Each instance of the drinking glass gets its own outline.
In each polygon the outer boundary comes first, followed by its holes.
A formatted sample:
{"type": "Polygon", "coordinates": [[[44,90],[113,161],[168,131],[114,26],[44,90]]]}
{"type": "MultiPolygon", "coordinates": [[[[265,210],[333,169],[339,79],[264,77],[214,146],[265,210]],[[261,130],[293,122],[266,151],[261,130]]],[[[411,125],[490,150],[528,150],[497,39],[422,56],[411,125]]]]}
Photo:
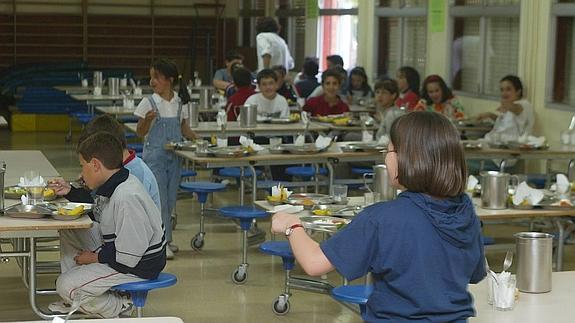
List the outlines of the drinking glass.
{"type": "Polygon", "coordinates": [[[339,203],[341,203],[347,200],[347,196],[348,188],[346,185],[333,185],[332,189],[333,193],[333,198],[334,202],[339,203]]]}
{"type": "Polygon", "coordinates": [[[513,309],[515,301],[516,280],[516,276],[510,276],[507,282],[500,282],[494,286],[494,305],[496,310],[503,311],[509,311],[513,309]]]}
{"type": "Polygon", "coordinates": [[[269,144],[271,148],[273,148],[277,147],[282,144],[282,138],[280,137],[271,137],[269,140],[269,144]]]}

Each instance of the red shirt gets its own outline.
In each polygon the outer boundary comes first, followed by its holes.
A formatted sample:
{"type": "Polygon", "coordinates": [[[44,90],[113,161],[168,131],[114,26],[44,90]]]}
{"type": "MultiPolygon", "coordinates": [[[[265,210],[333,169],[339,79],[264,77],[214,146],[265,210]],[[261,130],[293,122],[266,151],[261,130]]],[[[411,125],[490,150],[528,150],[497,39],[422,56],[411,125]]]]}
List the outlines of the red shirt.
{"type": "Polygon", "coordinates": [[[256,93],[254,87],[250,85],[251,86],[242,87],[238,88],[236,92],[228,99],[228,103],[226,108],[227,114],[227,121],[236,121],[239,114],[239,109],[245,102],[250,96],[256,93]]]}
{"type": "Polygon", "coordinates": [[[338,97],[338,100],[335,106],[330,106],[325,100],[324,94],[320,96],[314,97],[307,100],[303,108],[303,111],[311,112],[311,116],[324,116],[328,115],[341,114],[349,111],[349,106],[338,97]]]}
{"type": "Polygon", "coordinates": [[[129,156],[123,161],[123,165],[127,165],[130,162],[135,159],[136,155],[136,154],[135,150],[128,150],[129,154],[129,156]]]}
{"type": "Polygon", "coordinates": [[[396,100],[395,105],[398,107],[405,107],[409,112],[414,111],[415,108],[420,98],[417,94],[410,90],[407,90],[407,91],[399,95],[401,96],[396,100]]]}

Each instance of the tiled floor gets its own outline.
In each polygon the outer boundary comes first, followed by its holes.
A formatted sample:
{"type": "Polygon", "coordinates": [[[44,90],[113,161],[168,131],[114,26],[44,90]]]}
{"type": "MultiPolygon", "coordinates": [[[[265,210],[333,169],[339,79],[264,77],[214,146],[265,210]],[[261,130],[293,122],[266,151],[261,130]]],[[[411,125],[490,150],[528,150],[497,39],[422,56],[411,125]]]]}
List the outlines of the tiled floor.
{"type": "MultiPolygon", "coordinates": [[[[166,270],[178,276],[178,284],[170,288],[151,292],[145,310],[146,316],[177,316],[188,322],[361,322],[359,315],[333,300],[330,296],[295,290],[291,299],[291,312],[285,316],[276,316],[271,309],[272,302],[283,290],[284,273],[282,269],[281,259],[261,254],[256,247],[251,247],[248,254],[250,266],[247,284],[235,285],[229,277],[240,261],[241,240],[239,227],[232,222],[217,218],[208,218],[206,244],[201,252],[192,251],[189,240],[198,230],[199,206],[196,200],[184,196],[177,204],[178,222],[174,237],[181,250],[175,260],[169,261],[166,270]]],[[[80,171],[73,144],[64,143],[64,133],[19,133],[15,135],[0,129],[0,150],[11,149],[41,149],[65,179],[74,179],[80,171]]],[[[16,321],[37,319],[28,306],[27,293],[20,278],[16,263],[13,258],[9,263],[0,263],[0,321],[16,321]]],[[[498,242],[513,242],[512,233],[527,228],[508,225],[485,225],[485,233],[496,238],[498,242]]],[[[216,194],[214,200],[215,207],[233,204],[237,201],[237,190],[233,187],[226,192],[216,194]]],[[[565,270],[573,270],[575,266],[574,248],[569,245],[566,249],[565,270]]],[[[503,259],[504,251],[488,253],[490,264],[498,270],[503,259]]],[[[47,288],[53,286],[56,275],[42,275],[39,288],[47,288]]],[[[340,278],[335,272],[327,276],[329,282],[340,284],[340,278]]],[[[57,298],[48,296],[40,296],[40,303],[44,306],[57,298]]],[[[264,230],[269,230],[269,221],[262,221],[260,225],[264,230]]],[[[208,178],[208,171],[200,171],[199,177],[208,178]]],[[[295,274],[302,274],[296,265],[295,274]]],[[[53,259],[55,255],[44,256],[53,259]]]]}

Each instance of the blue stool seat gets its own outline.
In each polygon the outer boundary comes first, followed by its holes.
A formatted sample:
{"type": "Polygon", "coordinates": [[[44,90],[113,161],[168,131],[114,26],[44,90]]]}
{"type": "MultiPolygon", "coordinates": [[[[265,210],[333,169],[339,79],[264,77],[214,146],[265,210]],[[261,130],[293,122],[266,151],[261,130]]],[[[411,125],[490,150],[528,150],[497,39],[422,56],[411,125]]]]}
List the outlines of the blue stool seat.
{"type": "Polygon", "coordinates": [[[226,189],[226,185],[222,183],[206,182],[186,182],[180,184],[180,188],[187,191],[196,193],[198,195],[198,199],[201,203],[205,203],[207,200],[207,196],[209,193],[222,191],[226,189]]]}
{"type": "Polygon", "coordinates": [[[253,219],[266,217],[270,215],[267,211],[255,207],[249,206],[231,206],[229,207],[224,207],[219,209],[220,214],[225,217],[235,218],[240,220],[240,225],[242,229],[246,231],[250,229],[253,219]]]}
{"type": "Polygon", "coordinates": [[[133,150],[137,153],[139,152],[143,152],[143,146],[145,146],[141,143],[129,143],[131,144],[127,144],[127,148],[131,150],[133,150]]]}
{"type": "MultiPolygon", "coordinates": [[[[241,171],[239,167],[226,167],[219,170],[219,175],[225,177],[241,178],[241,171]]],[[[245,170],[244,168],[244,177],[252,177],[252,172],[250,168],[246,168],[245,170]]],[[[262,170],[256,170],[256,176],[260,176],[262,172],[260,171],[262,170]]]]}
{"type": "Polygon", "coordinates": [[[121,116],[117,116],[116,118],[119,122],[124,123],[135,123],[139,121],[139,117],[138,117],[134,115],[125,115],[121,116]]]}
{"type": "MultiPolygon", "coordinates": [[[[286,168],[286,174],[293,176],[304,177],[312,177],[316,175],[315,171],[315,167],[307,166],[292,166],[286,168]]],[[[326,175],[328,172],[326,168],[319,168],[317,172],[321,175],[326,175]]]]}
{"type": "Polygon", "coordinates": [[[164,288],[172,286],[176,284],[177,280],[176,276],[172,274],[166,273],[160,273],[158,277],[155,279],[123,284],[119,285],[113,287],[112,290],[119,291],[129,292],[131,296],[131,299],[137,309],[138,317],[142,317],[142,309],[145,305],[146,300],[148,291],[155,289],[164,288]]]}
{"type": "Polygon", "coordinates": [[[293,270],[295,263],[295,258],[292,251],[288,241],[268,241],[261,244],[259,248],[261,252],[270,255],[282,257],[282,261],[284,270],[293,270]]]}
{"type": "Polygon", "coordinates": [[[193,177],[197,175],[197,172],[193,170],[189,169],[183,169],[182,168],[180,177],[184,178],[185,177],[193,177]]]}
{"type": "Polygon", "coordinates": [[[125,134],[125,138],[128,139],[136,138],[137,136],[137,134],[133,132],[129,131],[126,131],[125,134]]]}
{"type": "Polygon", "coordinates": [[[354,167],[353,168],[352,166],[351,171],[353,174],[362,175],[368,173],[372,173],[374,172],[372,168],[354,167]]]}
{"type": "Polygon", "coordinates": [[[332,289],[332,296],[337,300],[345,302],[363,305],[367,303],[369,297],[373,291],[373,285],[346,285],[344,286],[339,286],[332,289]]]}
{"type": "Polygon", "coordinates": [[[82,124],[84,125],[90,122],[94,117],[94,115],[90,113],[71,113],[70,115],[75,118],[82,124]]]}

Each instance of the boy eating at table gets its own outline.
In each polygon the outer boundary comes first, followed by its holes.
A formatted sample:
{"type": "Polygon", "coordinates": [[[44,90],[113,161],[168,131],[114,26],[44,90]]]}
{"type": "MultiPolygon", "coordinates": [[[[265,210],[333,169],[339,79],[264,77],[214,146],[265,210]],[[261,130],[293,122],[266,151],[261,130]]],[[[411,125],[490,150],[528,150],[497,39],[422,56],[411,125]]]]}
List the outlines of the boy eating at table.
{"type": "Polygon", "coordinates": [[[276,73],[270,69],[262,69],[257,75],[257,81],[260,93],[256,93],[248,98],[245,103],[247,105],[257,105],[258,116],[277,118],[289,118],[289,107],[286,98],[276,92],[278,87],[276,73]]]}
{"type": "Polygon", "coordinates": [[[125,283],[157,278],[166,263],[164,230],[158,209],[138,179],[122,166],[122,146],[116,137],[109,133],[99,132],[89,136],[80,143],[77,149],[82,170],[82,177],[89,189],[95,190],[95,221],[99,226],[101,235],[99,241],[93,241],[92,249],[80,251],[75,257],[77,266],[61,274],[56,283],[58,293],[67,304],[80,304],[80,310],[86,313],[107,318],[111,318],[131,312],[132,304],[129,298],[109,290],[114,286],[125,283]]]}

